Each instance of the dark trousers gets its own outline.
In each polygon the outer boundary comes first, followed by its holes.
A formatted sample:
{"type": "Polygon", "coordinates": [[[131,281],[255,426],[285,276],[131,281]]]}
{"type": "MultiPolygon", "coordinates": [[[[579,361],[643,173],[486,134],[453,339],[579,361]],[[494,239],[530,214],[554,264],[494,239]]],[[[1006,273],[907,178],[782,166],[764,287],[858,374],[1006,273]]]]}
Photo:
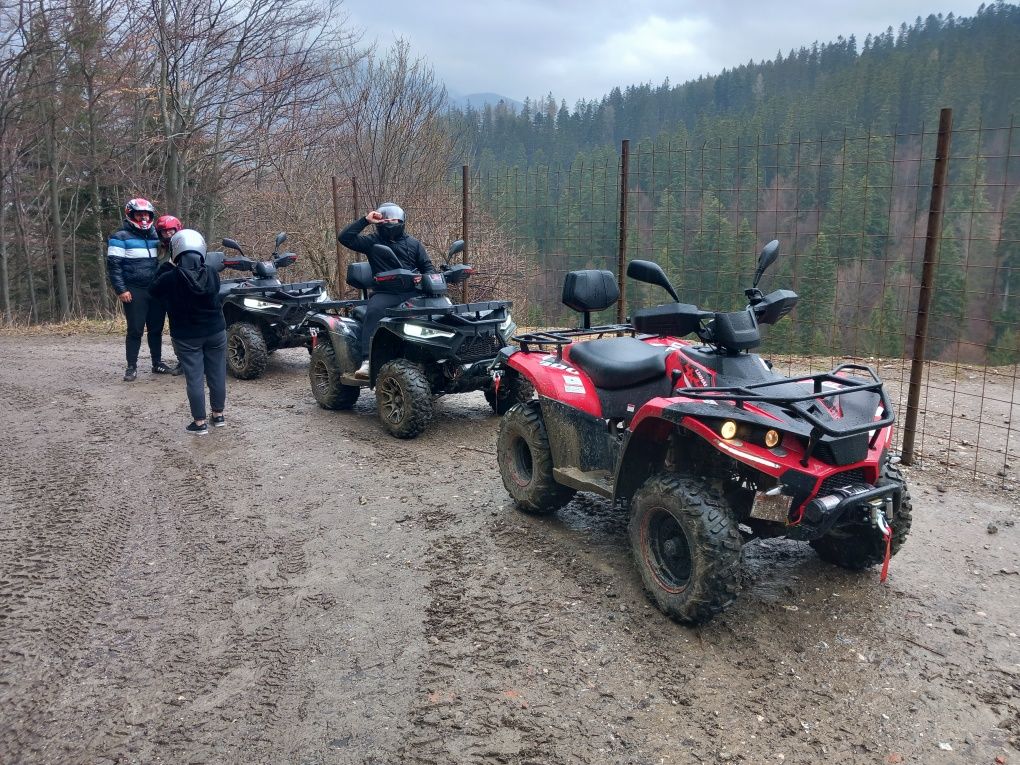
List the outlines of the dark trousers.
{"type": "Polygon", "coordinates": [[[163,302],[151,296],[147,287],[127,285],[132,297],[132,302],[122,304],[127,321],[127,331],[125,344],[127,365],[136,367],[140,348],[143,331],[147,333],[147,341],[153,367],[161,362],[161,344],[166,315],[166,311],[163,302]]]}
{"type": "Polygon", "coordinates": [[[361,335],[361,344],[363,359],[368,359],[369,355],[372,336],[377,328],[387,309],[394,307],[418,295],[418,293],[414,291],[399,293],[373,293],[369,299],[366,308],[366,312],[361,335]]]}
{"type": "Polygon", "coordinates": [[[226,392],[226,331],[221,331],[213,335],[197,338],[172,338],[172,344],[185,374],[188,399],[193,420],[205,420],[206,416],[204,383],[208,384],[210,408],[214,412],[224,411],[226,392]]]}

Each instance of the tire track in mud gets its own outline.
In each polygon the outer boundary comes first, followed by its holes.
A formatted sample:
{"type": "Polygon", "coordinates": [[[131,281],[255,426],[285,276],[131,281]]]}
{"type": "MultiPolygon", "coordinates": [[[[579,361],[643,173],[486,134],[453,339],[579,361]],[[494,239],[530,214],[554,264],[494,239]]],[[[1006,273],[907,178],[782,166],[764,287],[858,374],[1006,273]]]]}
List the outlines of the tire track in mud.
{"type": "Polygon", "coordinates": [[[160,756],[179,761],[198,759],[214,761],[227,755],[258,761],[276,751],[280,741],[272,732],[282,704],[286,708],[294,692],[288,688],[291,670],[302,645],[288,639],[284,609],[289,589],[284,579],[304,571],[303,540],[298,537],[275,539],[267,533],[262,513],[249,511],[245,489],[258,481],[250,467],[198,458],[190,447],[164,443],[159,446],[157,462],[175,467],[162,475],[159,494],[150,501],[151,525],[161,536],[155,588],[142,593],[127,586],[111,619],[116,624],[130,618],[132,606],[153,598],[164,605],[151,617],[150,631],[139,646],[149,666],[121,665],[124,685],[138,685],[140,673],[152,683],[153,704],[136,721],[136,734],[115,729],[92,745],[92,754],[115,757],[126,749],[148,760],[160,756]],[[181,615],[189,629],[180,630],[181,615]]]}
{"type": "Polygon", "coordinates": [[[105,440],[101,422],[86,417],[84,407],[72,405],[70,418],[57,392],[41,392],[7,381],[5,402],[9,408],[36,421],[32,433],[14,430],[0,444],[0,601],[0,718],[19,724],[0,727],[0,760],[12,762],[27,756],[39,756],[48,746],[47,711],[63,691],[64,678],[84,651],[83,643],[98,613],[109,601],[107,587],[130,526],[126,507],[100,501],[102,451],[96,445],[105,440]]]}
{"type": "Polygon", "coordinates": [[[625,731],[635,721],[633,710],[647,699],[614,692],[607,681],[613,670],[604,641],[606,628],[588,606],[593,593],[610,588],[604,573],[590,569],[564,577],[560,567],[577,568],[577,555],[546,540],[509,530],[504,508],[493,513],[492,503],[480,502],[475,517],[458,517],[437,507],[422,512],[421,519],[432,534],[425,627],[427,647],[410,718],[412,725],[398,754],[398,761],[412,763],[519,763],[656,762],[639,752],[642,738],[625,731]]]}

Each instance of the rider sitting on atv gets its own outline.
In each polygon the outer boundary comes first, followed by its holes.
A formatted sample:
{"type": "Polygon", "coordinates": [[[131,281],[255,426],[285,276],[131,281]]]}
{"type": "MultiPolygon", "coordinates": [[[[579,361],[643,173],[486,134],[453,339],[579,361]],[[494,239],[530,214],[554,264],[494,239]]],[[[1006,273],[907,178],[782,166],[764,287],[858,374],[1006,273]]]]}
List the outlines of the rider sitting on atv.
{"type": "MultiPolygon", "coordinates": [[[[371,211],[345,228],[338,236],[338,241],[349,249],[365,254],[371,266],[373,275],[396,269],[416,270],[423,274],[437,272],[424,247],[417,239],[404,234],[405,218],[404,210],[392,202],[386,202],[376,210],[371,211]],[[387,245],[397,257],[393,262],[388,258],[380,260],[372,251],[375,244],[387,245]],[[377,233],[370,235],[360,235],[361,231],[370,224],[375,224],[377,233]]],[[[361,336],[362,364],[355,374],[360,377],[367,377],[369,373],[369,355],[372,336],[386,310],[413,298],[417,293],[413,291],[390,293],[373,292],[368,302],[361,336]]]]}

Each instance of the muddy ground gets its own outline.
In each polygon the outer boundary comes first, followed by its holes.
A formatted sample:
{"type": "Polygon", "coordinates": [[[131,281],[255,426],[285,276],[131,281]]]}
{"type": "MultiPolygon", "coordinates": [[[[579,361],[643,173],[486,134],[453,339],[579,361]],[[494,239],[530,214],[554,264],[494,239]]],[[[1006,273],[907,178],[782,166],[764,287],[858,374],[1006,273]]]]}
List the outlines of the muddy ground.
{"type": "Polygon", "coordinates": [[[414,442],[398,442],[380,431],[371,394],[352,413],[324,412],[311,399],[303,350],[278,352],[263,380],[229,383],[228,426],[200,439],[188,434],[183,379],[149,376],[144,357],[137,383],[123,384],[120,337],[0,337],[0,388],[5,406],[0,451],[0,763],[892,763],[1020,763],[1020,533],[1018,493],[1003,486],[910,470],[915,502],[915,529],[882,586],[876,572],[853,574],[822,564],[807,546],[783,541],[747,545],[743,562],[744,590],[735,606],[701,630],[678,626],[649,605],[630,560],[622,512],[586,495],[549,520],[526,517],[511,509],[492,457],[497,425],[480,394],[444,399],[435,426],[414,442]]]}

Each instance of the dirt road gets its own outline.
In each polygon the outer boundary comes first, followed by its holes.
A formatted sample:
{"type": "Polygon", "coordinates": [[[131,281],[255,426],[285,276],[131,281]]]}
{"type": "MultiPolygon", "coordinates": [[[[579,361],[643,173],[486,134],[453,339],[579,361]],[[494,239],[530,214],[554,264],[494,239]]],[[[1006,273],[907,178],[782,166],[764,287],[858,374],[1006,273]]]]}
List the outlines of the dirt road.
{"type": "Polygon", "coordinates": [[[650,606],[630,563],[622,511],[585,496],[549,520],[521,516],[510,507],[492,457],[497,425],[480,394],[444,399],[435,426],[413,443],[383,435],[368,394],[351,414],[320,410],[310,395],[304,351],[280,351],[263,380],[229,383],[228,426],[200,439],[188,434],[183,379],[141,375],[135,384],[122,384],[120,337],[0,337],[0,388],[5,406],[0,451],[0,763],[822,763],[1020,763],[1020,510],[1016,493],[947,481],[912,471],[916,524],[886,583],[823,565],[806,545],[773,541],[744,548],[744,590],[736,606],[701,630],[677,626],[650,606]]]}

